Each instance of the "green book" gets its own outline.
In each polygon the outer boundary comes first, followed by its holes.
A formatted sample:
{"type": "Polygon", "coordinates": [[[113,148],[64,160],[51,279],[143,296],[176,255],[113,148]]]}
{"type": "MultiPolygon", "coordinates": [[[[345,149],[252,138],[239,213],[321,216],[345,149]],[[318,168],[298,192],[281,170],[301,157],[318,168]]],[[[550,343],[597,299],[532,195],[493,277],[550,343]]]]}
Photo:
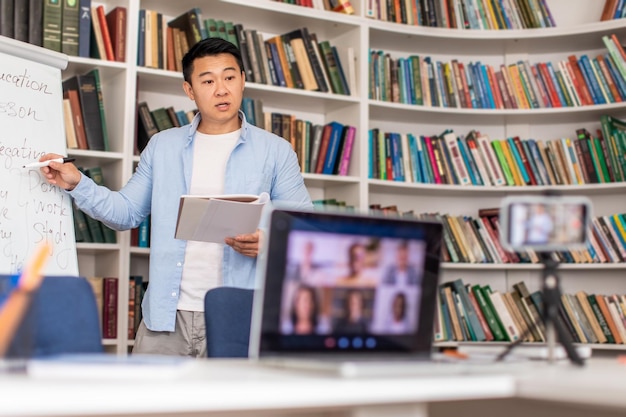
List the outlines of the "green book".
{"type": "Polygon", "coordinates": [[[43,47],[49,49],[59,52],[62,52],[62,42],[61,38],[62,30],[62,7],[61,0],[44,0],[43,7],[43,47]]]}
{"type": "Polygon", "coordinates": [[[65,54],[73,56],[78,56],[79,38],[79,4],[78,0],[62,0],[61,36],[61,51],[65,54]]]}
{"type": "Polygon", "coordinates": [[[204,19],[204,23],[205,29],[209,38],[215,37],[219,37],[219,35],[217,27],[217,23],[216,19],[212,18],[204,19]]]}
{"type": "Polygon", "coordinates": [[[76,242],[83,242],[87,243],[92,242],[92,239],[88,224],[86,215],[73,204],[72,206],[73,214],[75,229],[75,238],[76,242]]]}
{"type": "Polygon", "coordinates": [[[161,107],[152,111],[151,112],[154,121],[159,131],[162,131],[174,127],[174,126],[167,112],[166,108],[161,107]]]}
{"type": "Polygon", "coordinates": [[[411,56],[409,58],[412,69],[412,76],[413,74],[412,82],[414,86],[415,96],[415,103],[413,104],[419,105],[423,105],[423,97],[421,81],[421,67],[420,60],[419,56],[411,56]]]}
{"type": "Polygon", "coordinates": [[[107,125],[105,115],[105,110],[102,89],[101,81],[99,72],[98,68],[95,68],[87,74],[92,74],[95,82],[95,86],[98,98],[99,107],[101,116],[101,120],[103,140],[104,148],[105,152],[110,150],[109,145],[107,125]]]}
{"type": "MultiPolygon", "coordinates": [[[[85,213],[83,213],[89,234],[91,239],[88,241],[95,243],[104,243],[104,237],[101,226],[99,221],[93,218],[85,213]]],[[[77,167],[81,172],[88,177],[90,177],[89,171],[81,167],[77,167]]],[[[81,220],[79,217],[79,223],[81,220]]]]}
{"type": "Polygon", "coordinates": [[[561,72],[557,70],[555,70],[555,76],[557,80],[559,89],[560,89],[565,100],[567,106],[569,107],[573,107],[573,102],[566,85],[561,72]]]}
{"type": "Polygon", "coordinates": [[[494,341],[509,341],[509,339],[502,323],[494,307],[488,294],[491,292],[489,284],[481,288],[478,284],[472,287],[472,288],[477,298],[479,304],[485,313],[488,324],[494,336],[494,341]],[[487,318],[488,313],[491,318],[487,318]],[[482,306],[486,306],[486,309],[482,306]]]}
{"type": "MultiPolygon", "coordinates": [[[[103,240],[102,243],[117,243],[116,232],[112,229],[103,223],[99,221],[103,240]]],[[[101,167],[97,166],[85,170],[85,174],[91,178],[97,185],[104,186],[103,172],[101,167]]]]}
{"type": "Polygon", "coordinates": [[[600,119],[602,135],[607,147],[608,155],[610,159],[609,162],[613,170],[614,177],[616,182],[624,180],[624,176],[622,170],[622,165],[619,160],[619,156],[620,150],[617,145],[614,133],[614,123],[615,119],[607,115],[602,115],[600,119]]]}
{"type": "Polygon", "coordinates": [[[221,20],[216,20],[217,33],[217,37],[222,38],[220,39],[228,40],[228,37],[226,31],[225,21],[221,20]]]}
{"type": "Polygon", "coordinates": [[[452,282],[452,288],[458,295],[465,313],[465,315],[472,340],[479,341],[485,341],[486,337],[479,320],[477,313],[474,309],[462,279],[457,279],[452,282]]]}
{"type": "Polygon", "coordinates": [[[234,24],[232,21],[226,21],[225,23],[225,27],[227,39],[229,41],[239,48],[239,45],[234,24]]]}
{"type": "Polygon", "coordinates": [[[511,170],[511,168],[507,162],[502,147],[501,143],[497,140],[493,140],[491,143],[501,167],[506,181],[508,186],[514,186],[515,184],[511,170]]]}
{"type": "Polygon", "coordinates": [[[622,181],[626,180],[626,158],[625,160],[626,145],[624,133],[626,130],[626,122],[623,121],[611,116],[601,116],[601,124],[605,117],[609,128],[610,135],[609,140],[610,150],[615,161],[616,173],[618,173],[622,181]]]}
{"type": "Polygon", "coordinates": [[[615,343],[615,340],[611,332],[607,322],[599,306],[595,295],[587,295],[587,299],[598,322],[601,328],[603,333],[607,339],[607,343],[615,343]]]}
{"type": "Polygon", "coordinates": [[[341,78],[336,60],[329,41],[323,41],[319,43],[319,47],[321,52],[321,56],[327,73],[330,79],[333,93],[338,94],[347,94],[343,89],[341,78]]]}
{"type": "Polygon", "coordinates": [[[378,153],[379,175],[379,179],[387,179],[386,164],[386,151],[384,133],[380,132],[375,139],[378,147],[378,153]]]}

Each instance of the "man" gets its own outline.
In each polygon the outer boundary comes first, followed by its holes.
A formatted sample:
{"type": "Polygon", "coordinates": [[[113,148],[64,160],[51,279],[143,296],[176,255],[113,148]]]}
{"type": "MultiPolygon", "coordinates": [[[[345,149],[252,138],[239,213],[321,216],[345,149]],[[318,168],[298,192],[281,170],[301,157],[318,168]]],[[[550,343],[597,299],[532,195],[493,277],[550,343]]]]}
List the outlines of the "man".
{"type": "MultiPolygon", "coordinates": [[[[277,136],[248,124],[240,111],[245,81],[245,75],[240,52],[232,43],[216,38],[210,38],[201,41],[192,47],[183,59],[184,92],[197,105],[198,113],[190,125],[163,131],[152,137],[143,152],[136,171],[126,185],[118,192],[97,186],[72,164],[52,163],[41,170],[49,182],[67,190],[81,210],[119,231],[136,227],[151,213],[151,248],[149,286],[142,304],[143,320],[138,330],[133,352],[196,356],[206,356],[203,298],[207,290],[222,285],[252,288],[254,284],[256,257],[259,251],[259,232],[227,238],[224,244],[176,240],[174,234],[180,196],[184,194],[258,194],[267,191],[273,201],[289,201],[297,208],[311,208],[312,204],[300,173],[296,156],[288,142],[277,136]]],[[[59,155],[49,154],[42,157],[42,162],[59,155]]]]}

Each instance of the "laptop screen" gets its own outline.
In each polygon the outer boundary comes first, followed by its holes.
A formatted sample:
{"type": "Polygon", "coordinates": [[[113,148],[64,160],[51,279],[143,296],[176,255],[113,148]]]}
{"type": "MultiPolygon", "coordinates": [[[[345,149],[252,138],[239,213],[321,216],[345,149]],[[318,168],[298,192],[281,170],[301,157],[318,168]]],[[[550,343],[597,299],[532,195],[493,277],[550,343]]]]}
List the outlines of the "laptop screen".
{"type": "Polygon", "coordinates": [[[262,302],[260,328],[259,355],[281,352],[393,352],[430,353],[439,270],[442,231],[441,224],[410,219],[359,215],[348,213],[310,212],[283,210],[274,210],[271,214],[264,271],[265,279],[264,291],[260,291],[262,302]]]}

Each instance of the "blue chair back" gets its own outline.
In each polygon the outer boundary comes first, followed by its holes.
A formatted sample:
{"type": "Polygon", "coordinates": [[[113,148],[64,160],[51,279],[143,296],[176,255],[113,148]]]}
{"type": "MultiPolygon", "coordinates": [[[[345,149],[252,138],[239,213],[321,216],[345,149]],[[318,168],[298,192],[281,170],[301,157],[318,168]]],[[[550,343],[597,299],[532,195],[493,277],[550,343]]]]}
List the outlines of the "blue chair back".
{"type": "Polygon", "coordinates": [[[218,287],[208,291],[205,297],[205,309],[207,352],[207,357],[248,357],[248,352],[253,295],[255,290],[231,287],[218,287]]]}
{"type": "Polygon", "coordinates": [[[92,287],[85,278],[59,276],[44,277],[40,288],[34,296],[28,312],[19,328],[7,353],[7,357],[42,357],[50,355],[66,353],[90,353],[103,352],[101,329],[95,296],[92,287]]]}

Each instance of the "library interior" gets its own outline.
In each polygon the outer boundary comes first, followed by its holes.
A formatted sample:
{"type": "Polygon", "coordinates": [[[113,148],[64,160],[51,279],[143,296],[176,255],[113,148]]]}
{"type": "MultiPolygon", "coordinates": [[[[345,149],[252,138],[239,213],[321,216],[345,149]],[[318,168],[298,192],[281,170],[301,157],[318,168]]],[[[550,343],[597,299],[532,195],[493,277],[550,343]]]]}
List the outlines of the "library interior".
{"type": "Polygon", "coordinates": [[[626,0],[0,0],[0,287],[0,416],[457,416],[617,416],[626,413],[626,319],[626,241],[626,0]]]}

